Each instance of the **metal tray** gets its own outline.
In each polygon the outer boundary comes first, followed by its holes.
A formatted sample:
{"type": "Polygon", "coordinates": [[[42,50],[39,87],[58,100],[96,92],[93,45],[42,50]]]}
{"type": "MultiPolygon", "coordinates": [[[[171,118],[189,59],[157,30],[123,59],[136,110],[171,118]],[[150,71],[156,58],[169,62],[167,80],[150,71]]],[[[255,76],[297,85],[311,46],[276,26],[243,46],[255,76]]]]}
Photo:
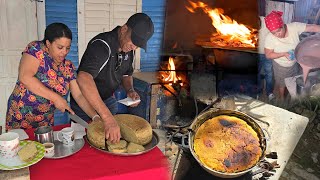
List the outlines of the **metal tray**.
{"type": "Polygon", "coordinates": [[[67,146],[65,145],[61,142],[57,140],[54,141],[54,152],[55,152],[53,156],[51,157],[45,157],[43,158],[54,159],[58,159],[67,157],[72,155],[76,153],[82,149],[85,143],[84,139],[82,138],[80,139],[75,139],[75,141],[74,145],[70,146],[67,146]]]}
{"type": "Polygon", "coordinates": [[[159,138],[158,134],[157,133],[153,131],[153,134],[151,142],[145,145],[144,146],[145,150],[140,152],[134,153],[116,153],[110,152],[105,149],[103,149],[96,147],[92,144],[91,143],[87,138],[87,136],[85,136],[86,141],[90,144],[90,146],[100,151],[104,152],[108,154],[120,156],[131,156],[140,155],[148,152],[155,148],[158,144],[160,139],[159,138]]]}

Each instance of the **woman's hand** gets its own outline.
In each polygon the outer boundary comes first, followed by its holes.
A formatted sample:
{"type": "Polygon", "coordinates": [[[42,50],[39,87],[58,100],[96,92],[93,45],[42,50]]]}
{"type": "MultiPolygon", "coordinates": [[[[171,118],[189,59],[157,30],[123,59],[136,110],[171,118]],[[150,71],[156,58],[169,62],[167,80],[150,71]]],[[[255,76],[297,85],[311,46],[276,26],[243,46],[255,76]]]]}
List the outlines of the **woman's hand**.
{"type": "Polygon", "coordinates": [[[290,54],[288,52],[284,52],[283,55],[285,57],[289,60],[291,61],[290,54]]]}
{"type": "Polygon", "coordinates": [[[69,107],[67,101],[63,98],[61,96],[57,95],[54,101],[53,101],[56,108],[60,110],[61,112],[65,112],[65,110],[68,110],[71,114],[75,114],[73,110],[69,107]]]}

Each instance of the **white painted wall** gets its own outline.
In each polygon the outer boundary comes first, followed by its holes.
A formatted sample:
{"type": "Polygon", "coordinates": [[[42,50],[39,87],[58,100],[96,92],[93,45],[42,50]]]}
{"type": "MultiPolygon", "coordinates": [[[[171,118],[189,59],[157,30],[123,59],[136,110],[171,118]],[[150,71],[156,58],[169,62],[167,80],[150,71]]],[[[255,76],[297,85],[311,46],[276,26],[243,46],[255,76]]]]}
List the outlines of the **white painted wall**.
{"type": "MultiPolygon", "coordinates": [[[[2,105],[0,107],[0,126],[5,126],[5,115],[7,107],[7,101],[12,91],[18,76],[18,68],[22,52],[28,43],[34,40],[38,40],[43,39],[45,27],[46,27],[45,16],[45,0],[43,2],[39,2],[27,0],[0,0],[0,101],[2,105]]],[[[142,0],[78,0],[78,23],[79,61],[80,61],[89,40],[99,33],[112,30],[116,26],[125,24],[126,20],[134,13],[142,11],[142,0]]],[[[137,51],[134,66],[136,71],[140,69],[140,51],[137,51]]]]}
{"type": "MultiPolygon", "coordinates": [[[[38,39],[38,30],[37,13],[36,3],[38,2],[27,0],[0,0],[0,104],[1,102],[0,111],[0,126],[4,126],[5,122],[7,106],[7,101],[13,89],[18,76],[18,68],[21,56],[21,53],[29,42],[33,41],[38,39]]],[[[40,25],[43,22],[39,22],[40,25]]]]}

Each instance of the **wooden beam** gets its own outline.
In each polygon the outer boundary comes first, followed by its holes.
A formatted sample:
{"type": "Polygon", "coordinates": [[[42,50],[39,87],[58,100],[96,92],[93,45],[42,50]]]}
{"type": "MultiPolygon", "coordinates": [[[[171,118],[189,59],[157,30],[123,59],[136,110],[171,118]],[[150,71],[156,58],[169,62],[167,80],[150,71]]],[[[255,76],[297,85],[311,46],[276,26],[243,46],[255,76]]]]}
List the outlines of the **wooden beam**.
{"type": "Polygon", "coordinates": [[[153,128],[157,128],[157,102],[158,94],[160,87],[160,85],[152,85],[151,88],[151,94],[150,111],[150,124],[152,127],[153,128]]]}

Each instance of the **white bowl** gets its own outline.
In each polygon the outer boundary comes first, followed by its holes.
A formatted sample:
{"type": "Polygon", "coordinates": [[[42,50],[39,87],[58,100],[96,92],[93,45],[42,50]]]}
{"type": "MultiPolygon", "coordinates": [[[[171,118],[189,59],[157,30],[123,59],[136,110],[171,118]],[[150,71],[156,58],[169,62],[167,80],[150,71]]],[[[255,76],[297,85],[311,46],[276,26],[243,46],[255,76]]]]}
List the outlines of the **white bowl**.
{"type": "Polygon", "coordinates": [[[0,156],[4,158],[11,158],[17,155],[17,153],[19,149],[19,137],[18,133],[12,132],[7,132],[9,133],[5,133],[1,135],[0,136],[0,156]]]}

